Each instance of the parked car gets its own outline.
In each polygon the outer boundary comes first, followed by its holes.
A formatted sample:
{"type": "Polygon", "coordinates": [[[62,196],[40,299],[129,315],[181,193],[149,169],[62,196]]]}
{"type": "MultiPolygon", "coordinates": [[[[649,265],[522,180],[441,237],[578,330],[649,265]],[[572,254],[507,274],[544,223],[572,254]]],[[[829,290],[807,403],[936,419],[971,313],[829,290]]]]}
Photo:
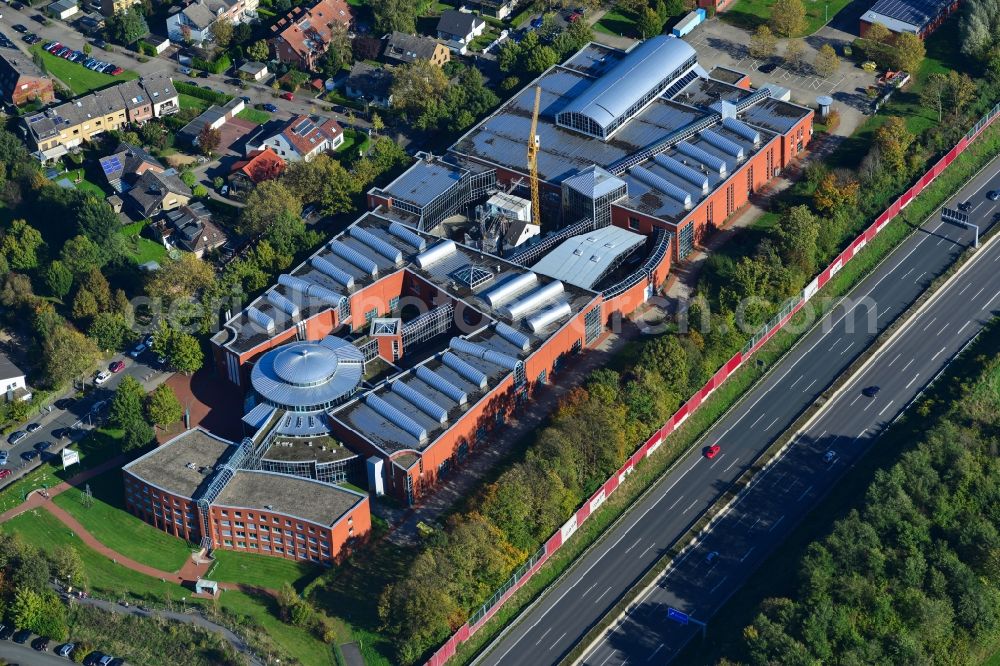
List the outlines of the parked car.
{"type": "Polygon", "coordinates": [[[75,404],[76,400],[71,397],[61,399],[57,400],[54,404],[57,409],[64,410],[68,409],[75,404]]]}
{"type": "Polygon", "coordinates": [[[26,431],[16,431],[9,436],[7,441],[11,446],[15,445],[29,435],[26,431]]]}
{"type": "Polygon", "coordinates": [[[9,455],[8,451],[4,450],[0,450],[0,465],[6,465],[9,461],[9,455]]]}
{"type": "Polygon", "coordinates": [[[274,113],[278,111],[278,107],[275,105],[270,103],[266,103],[262,105],[262,109],[270,113],[274,113]]]}
{"type": "Polygon", "coordinates": [[[758,71],[762,73],[768,74],[774,72],[778,68],[778,64],[774,62],[768,62],[758,67],[758,71]]]}
{"type": "Polygon", "coordinates": [[[129,354],[132,358],[138,358],[147,348],[145,343],[140,342],[137,346],[130,351],[129,354]]]}
{"type": "Polygon", "coordinates": [[[21,458],[26,462],[30,462],[34,460],[38,455],[37,451],[32,450],[28,450],[21,454],[21,458]]]}
{"type": "Polygon", "coordinates": [[[10,639],[14,632],[14,628],[12,626],[4,625],[0,625],[0,639],[5,641],[10,639]]]}
{"type": "Polygon", "coordinates": [[[989,200],[994,201],[1000,200],[1000,190],[992,190],[988,191],[986,195],[989,200]]]}
{"type": "Polygon", "coordinates": [[[52,446],[51,442],[47,441],[40,441],[34,445],[34,449],[40,453],[48,450],[52,446]]]}
{"type": "Polygon", "coordinates": [[[35,650],[40,652],[47,651],[50,643],[50,639],[46,637],[40,637],[31,642],[31,647],[35,650]]]}
{"type": "Polygon", "coordinates": [[[111,74],[117,67],[116,65],[109,63],[104,67],[101,71],[106,74],[111,74]]]}
{"type": "Polygon", "coordinates": [[[96,376],[94,380],[95,385],[101,385],[108,381],[111,377],[111,373],[107,371],[100,371],[96,376]]]}
{"type": "Polygon", "coordinates": [[[28,640],[32,634],[31,630],[23,629],[18,631],[13,635],[12,640],[16,643],[21,644],[25,644],[28,640]]]}
{"type": "Polygon", "coordinates": [[[196,74],[198,78],[209,78],[210,74],[206,71],[200,71],[196,74]]]}
{"type": "Polygon", "coordinates": [[[114,76],[118,76],[124,73],[124,69],[122,67],[118,66],[114,66],[114,68],[110,73],[114,76]]]}
{"type": "Polygon", "coordinates": [[[192,73],[192,69],[188,67],[184,66],[181,66],[177,68],[178,72],[185,75],[191,75],[192,73]]]}
{"type": "Polygon", "coordinates": [[[712,459],[717,456],[721,449],[720,445],[717,443],[709,446],[705,448],[704,454],[707,459],[712,459]]]}
{"type": "Polygon", "coordinates": [[[75,646],[75,643],[66,643],[59,647],[56,651],[56,655],[62,657],[69,658],[75,646]]]}
{"type": "Polygon", "coordinates": [[[12,29],[19,33],[23,34],[28,32],[28,28],[22,24],[13,24],[12,29]]]}
{"type": "Polygon", "coordinates": [[[93,413],[97,413],[104,409],[107,405],[107,400],[101,400],[94,403],[91,407],[90,412],[93,413]]]}
{"type": "Polygon", "coordinates": [[[29,17],[33,20],[41,24],[45,24],[48,20],[44,15],[40,14],[36,14],[29,17]]]}
{"type": "Polygon", "coordinates": [[[96,47],[102,49],[106,49],[108,45],[107,44],[103,39],[96,39],[91,43],[96,47]]]}
{"type": "Polygon", "coordinates": [[[58,42],[50,42],[43,47],[45,51],[47,51],[51,52],[54,48],[63,46],[58,42]]]}
{"type": "Polygon", "coordinates": [[[123,360],[118,360],[110,363],[109,370],[113,373],[118,373],[124,370],[125,364],[123,360]]]}
{"type": "Polygon", "coordinates": [[[530,25],[531,28],[536,30],[542,27],[544,22],[542,15],[531,20],[530,25]]]}
{"type": "Polygon", "coordinates": [[[12,471],[9,469],[0,469],[0,480],[4,480],[12,475],[12,471]]]}
{"type": "Polygon", "coordinates": [[[41,428],[41,425],[38,423],[31,423],[26,427],[26,431],[29,433],[33,433],[41,428]]]}
{"type": "Polygon", "coordinates": [[[958,209],[963,212],[969,212],[972,207],[971,201],[966,201],[958,204],[958,209]]]}
{"type": "Polygon", "coordinates": [[[281,98],[286,100],[289,101],[293,101],[294,97],[293,93],[289,92],[285,92],[280,95],[281,98]]]}

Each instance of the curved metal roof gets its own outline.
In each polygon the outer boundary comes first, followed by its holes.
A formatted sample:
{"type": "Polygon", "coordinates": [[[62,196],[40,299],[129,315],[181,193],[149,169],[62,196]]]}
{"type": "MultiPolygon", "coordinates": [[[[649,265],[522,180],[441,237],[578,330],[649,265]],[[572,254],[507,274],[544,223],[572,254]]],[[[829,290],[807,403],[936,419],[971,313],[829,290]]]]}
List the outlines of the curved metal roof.
{"type": "Polygon", "coordinates": [[[597,80],[579,96],[560,110],[559,114],[575,112],[590,118],[602,127],[606,127],[623,114],[666,77],[696,54],[695,50],[683,40],[668,35],[660,35],[642,42],[631,51],[614,67],[597,80]]]}
{"type": "Polygon", "coordinates": [[[349,342],[334,336],[328,336],[319,342],[302,341],[279,347],[264,354],[255,365],[251,374],[251,382],[256,392],[269,404],[290,409],[319,409],[326,405],[336,404],[351,396],[360,385],[364,366],[362,352],[349,342]]]}

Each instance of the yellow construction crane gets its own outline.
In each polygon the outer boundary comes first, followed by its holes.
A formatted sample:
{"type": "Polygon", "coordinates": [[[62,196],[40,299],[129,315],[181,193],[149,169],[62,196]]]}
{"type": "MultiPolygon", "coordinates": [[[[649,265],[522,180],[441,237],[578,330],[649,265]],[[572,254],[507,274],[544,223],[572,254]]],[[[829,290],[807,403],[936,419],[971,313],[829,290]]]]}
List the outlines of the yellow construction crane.
{"type": "Polygon", "coordinates": [[[527,156],[530,176],[530,180],[532,215],[532,220],[534,224],[541,226],[539,180],[537,162],[537,156],[540,145],[540,138],[537,132],[537,126],[539,113],[541,90],[540,86],[536,86],[527,156]]]}

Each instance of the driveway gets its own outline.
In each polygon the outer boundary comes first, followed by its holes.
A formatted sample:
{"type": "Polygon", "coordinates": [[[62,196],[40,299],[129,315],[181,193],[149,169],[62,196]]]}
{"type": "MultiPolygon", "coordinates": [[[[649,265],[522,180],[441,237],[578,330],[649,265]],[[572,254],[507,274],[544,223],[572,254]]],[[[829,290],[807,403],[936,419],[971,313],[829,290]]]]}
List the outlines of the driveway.
{"type": "MultiPolygon", "coordinates": [[[[803,64],[797,69],[790,68],[781,58],[788,40],[780,40],[776,56],[769,59],[757,59],[750,56],[748,46],[750,35],[745,31],[715,18],[703,23],[684,39],[696,49],[699,60],[706,70],[721,66],[749,74],[754,88],[770,83],[790,89],[793,102],[816,109],[816,96],[831,95],[835,101],[834,107],[841,113],[841,123],[835,134],[849,136],[863,121],[871,103],[864,91],[877,80],[875,74],[864,71],[853,62],[842,57],[838,71],[828,77],[819,76],[811,65],[820,47],[829,42],[839,54],[843,54],[843,46],[854,37],[833,25],[826,26],[803,40],[804,47],[803,64]],[[777,65],[773,71],[761,72],[759,68],[768,63],[777,65]]],[[[843,11],[851,10],[852,5],[843,11]]]]}

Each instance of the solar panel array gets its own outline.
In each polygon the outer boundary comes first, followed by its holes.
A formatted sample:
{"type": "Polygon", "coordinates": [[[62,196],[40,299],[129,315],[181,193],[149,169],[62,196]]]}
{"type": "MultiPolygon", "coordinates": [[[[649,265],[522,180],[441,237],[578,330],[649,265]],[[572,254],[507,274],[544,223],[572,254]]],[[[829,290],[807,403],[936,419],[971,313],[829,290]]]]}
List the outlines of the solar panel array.
{"type": "Polygon", "coordinates": [[[99,160],[105,176],[110,176],[115,173],[123,171],[123,166],[118,155],[112,155],[99,160]]]}

